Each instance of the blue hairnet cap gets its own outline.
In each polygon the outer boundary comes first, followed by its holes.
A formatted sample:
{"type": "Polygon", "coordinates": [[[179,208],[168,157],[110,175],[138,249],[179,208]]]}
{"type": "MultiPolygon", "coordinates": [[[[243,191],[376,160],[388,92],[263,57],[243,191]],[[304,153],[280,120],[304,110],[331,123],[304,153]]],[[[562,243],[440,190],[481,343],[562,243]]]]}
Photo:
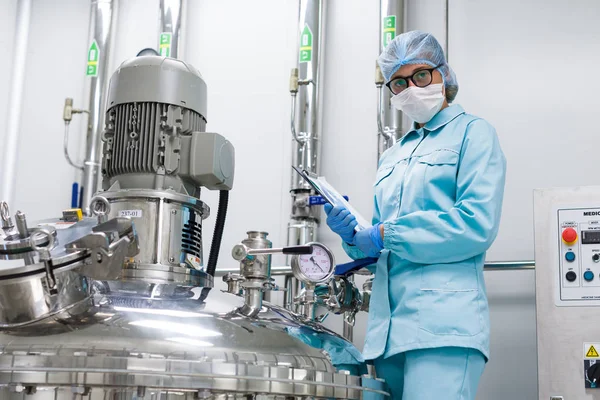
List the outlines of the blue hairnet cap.
{"type": "Polygon", "coordinates": [[[452,102],[456,96],[458,91],[458,83],[455,74],[446,62],[446,60],[443,49],[433,35],[420,31],[409,31],[398,36],[388,44],[379,57],[378,63],[385,80],[389,81],[394,73],[404,65],[415,64],[425,64],[438,69],[442,76],[446,91],[446,95],[448,102],[452,102]]]}

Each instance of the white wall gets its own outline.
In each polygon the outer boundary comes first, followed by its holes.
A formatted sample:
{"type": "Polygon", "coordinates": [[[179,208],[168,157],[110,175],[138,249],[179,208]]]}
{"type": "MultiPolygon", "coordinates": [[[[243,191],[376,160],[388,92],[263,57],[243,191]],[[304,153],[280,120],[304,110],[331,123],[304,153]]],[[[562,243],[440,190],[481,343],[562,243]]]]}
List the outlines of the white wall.
{"type": "Polygon", "coordinates": [[[600,32],[597,18],[600,13],[600,3],[594,0],[562,1],[528,1],[510,0],[502,1],[452,1],[450,31],[450,58],[461,84],[458,100],[473,113],[484,116],[496,127],[508,161],[508,169],[504,213],[499,237],[489,255],[494,260],[533,259],[533,230],[531,189],[537,187],[590,185],[599,183],[595,171],[597,163],[592,150],[598,143],[598,129],[594,125],[597,106],[595,98],[600,91],[600,81],[596,78],[593,66],[600,62],[598,47],[600,32]]]}
{"type": "MultiPolygon", "coordinates": [[[[236,153],[235,189],[231,192],[228,215],[219,260],[219,267],[240,268],[230,255],[232,246],[245,238],[247,230],[260,230],[269,232],[269,238],[277,245],[286,244],[286,219],[289,214],[289,181],[291,166],[291,146],[289,128],[289,114],[290,104],[288,88],[289,74],[295,59],[296,34],[294,22],[297,18],[297,5],[294,1],[266,0],[259,3],[243,1],[229,2],[227,8],[222,1],[188,1],[188,9],[185,21],[187,33],[184,58],[200,70],[208,86],[207,130],[221,133],[233,143],[236,153]]],[[[206,257],[209,250],[218,202],[218,193],[205,190],[202,197],[213,210],[213,216],[204,222],[204,247],[206,257]]],[[[275,256],[274,265],[283,265],[284,259],[275,256]]]]}
{"type": "MultiPolygon", "coordinates": [[[[12,53],[16,22],[17,0],[3,0],[0,13],[0,53],[8,55],[12,53]]],[[[0,127],[0,143],[4,143],[4,137],[7,126],[7,113],[9,102],[10,83],[12,71],[12,65],[7,56],[5,61],[0,64],[0,127]]],[[[0,165],[3,165],[4,153],[3,146],[0,146],[0,165]]]]}
{"type": "MultiPolygon", "coordinates": [[[[75,97],[81,104],[81,93],[83,89],[83,77],[87,40],[89,5],[78,0],[63,0],[59,2],[41,1],[33,1],[27,56],[26,76],[21,117],[15,202],[11,207],[13,212],[19,209],[28,214],[29,218],[37,219],[53,215],[70,206],[71,186],[73,179],[73,171],[62,156],[62,137],[64,129],[62,114],[65,97],[75,97]],[[58,23],[62,20],[69,23],[58,23]],[[80,79],[72,79],[75,75],[80,79]]],[[[72,134],[75,138],[79,133],[73,124],[72,134]]]]}
{"type": "MultiPolygon", "coordinates": [[[[596,172],[597,163],[591,149],[597,148],[599,129],[595,127],[596,99],[600,86],[592,67],[600,62],[600,25],[596,22],[600,11],[600,3],[594,0],[562,1],[516,0],[486,1],[452,1],[450,11],[450,62],[457,74],[461,86],[457,100],[470,112],[485,117],[495,126],[508,161],[507,180],[502,222],[498,238],[488,255],[489,260],[510,260],[533,259],[533,244],[532,189],[540,187],[590,185],[598,184],[596,172]]],[[[534,273],[530,271],[486,273],[492,316],[492,360],[487,369],[482,388],[485,399],[515,398],[536,399],[536,378],[534,273]]],[[[547,266],[537,265],[537,273],[543,273],[547,266]]]]}
{"type": "MultiPolygon", "coordinates": [[[[600,84],[593,71],[600,61],[600,25],[596,24],[600,9],[598,1],[522,0],[452,0],[450,11],[450,63],[458,75],[461,88],[457,100],[470,112],[488,119],[496,128],[508,160],[508,179],[500,234],[489,255],[489,260],[533,259],[533,239],[531,190],[535,187],[597,184],[594,152],[598,131],[593,121],[600,84]]],[[[296,57],[297,0],[220,1],[216,0],[188,0],[183,58],[199,68],[208,84],[208,130],[226,135],[236,147],[236,179],[219,263],[220,267],[236,267],[228,252],[250,230],[267,230],[275,244],[285,244],[291,152],[288,77],[296,57]]],[[[74,174],[62,157],[62,107],[65,96],[73,96],[82,105],[89,3],[76,0],[36,0],[33,9],[19,158],[16,206],[36,218],[54,215],[69,205],[70,189],[74,174]]],[[[345,193],[363,214],[370,215],[372,204],[372,182],[376,164],[376,143],[374,65],[378,50],[378,3],[358,0],[328,0],[325,55],[322,171],[333,185],[345,193]]],[[[489,400],[508,398],[533,399],[536,391],[534,285],[532,272],[486,272],[492,315],[492,359],[487,368],[478,398],[489,400]]],[[[156,46],[158,0],[121,0],[112,69],[142,48],[156,46]]],[[[408,0],[408,28],[430,30],[444,43],[444,0],[408,0]]],[[[0,5],[0,53],[11,53],[17,0],[1,0],[0,5]]],[[[0,63],[0,121],[5,121],[10,62],[0,63]]],[[[205,191],[202,198],[212,207],[213,215],[205,222],[204,249],[208,253],[217,203],[216,193],[205,191]]],[[[347,261],[337,238],[325,228],[320,228],[320,239],[334,250],[338,263],[347,261]]],[[[354,340],[362,347],[366,316],[359,315],[354,340]]],[[[328,325],[340,329],[340,318],[328,318],[328,325]]],[[[274,265],[284,262],[276,257],[274,265]]]]}

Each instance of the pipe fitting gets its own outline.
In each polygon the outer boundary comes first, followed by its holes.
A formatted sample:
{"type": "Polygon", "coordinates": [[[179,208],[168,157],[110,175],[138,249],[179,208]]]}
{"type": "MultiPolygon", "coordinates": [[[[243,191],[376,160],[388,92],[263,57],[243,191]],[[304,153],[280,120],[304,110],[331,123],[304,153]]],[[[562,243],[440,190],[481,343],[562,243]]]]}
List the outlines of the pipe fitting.
{"type": "Polygon", "coordinates": [[[291,71],[290,80],[290,89],[289,89],[292,94],[293,95],[294,95],[298,92],[299,84],[298,85],[299,69],[294,67],[291,71]]]}
{"type": "Polygon", "coordinates": [[[376,61],[375,83],[377,86],[378,87],[383,86],[385,82],[384,76],[383,76],[379,65],[376,61]]]}
{"type": "Polygon", "coordinates": [[[66,98],[64,107],[63,112],[63,119],[66,123],[70,123],[72,119],[73,109],[73,99],[71,98],[66,98]]]}

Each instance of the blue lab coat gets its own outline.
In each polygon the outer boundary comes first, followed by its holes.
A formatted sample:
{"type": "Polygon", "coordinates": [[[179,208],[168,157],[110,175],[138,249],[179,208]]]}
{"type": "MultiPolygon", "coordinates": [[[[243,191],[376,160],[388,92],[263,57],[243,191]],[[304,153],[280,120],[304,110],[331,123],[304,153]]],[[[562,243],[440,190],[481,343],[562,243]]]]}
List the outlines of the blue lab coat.
{"type": "MultiPolygon", "coordinates": [[[[489,359],[489,310],[483,271],[486,252],[496,237],[500,220],[505,180],[506,162],[494,128],[485,120],[465,113],[461,106],[453,105],[440,111],[422,128],[415,127],[381,156],[375,182],[375,203],[373,223],[383,222],[384,231],[384,248],[375,269],[364,354],[365,359],[386,358],[409,350],[444,347],[460,347],[477,349],[489,359]]],[[[358,259],[366,257],[359,249],[344,243],[344,249],[351,258],[358,259]]]]}

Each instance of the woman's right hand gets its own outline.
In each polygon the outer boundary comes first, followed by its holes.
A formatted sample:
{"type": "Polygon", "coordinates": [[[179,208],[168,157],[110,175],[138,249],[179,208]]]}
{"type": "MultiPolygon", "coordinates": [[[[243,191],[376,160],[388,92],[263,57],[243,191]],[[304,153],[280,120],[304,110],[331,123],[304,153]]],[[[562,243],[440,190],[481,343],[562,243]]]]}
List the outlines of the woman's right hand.
{"type": "Polygon", "coordinates": [[[327,203],[324,207],[327,217],[326,222],[330,229],[337,234],[347,243],[352,243],[354,236],[357,223],[356,218],[348,210],[343,207],[333,207],[331,204],[327,203]]]}

